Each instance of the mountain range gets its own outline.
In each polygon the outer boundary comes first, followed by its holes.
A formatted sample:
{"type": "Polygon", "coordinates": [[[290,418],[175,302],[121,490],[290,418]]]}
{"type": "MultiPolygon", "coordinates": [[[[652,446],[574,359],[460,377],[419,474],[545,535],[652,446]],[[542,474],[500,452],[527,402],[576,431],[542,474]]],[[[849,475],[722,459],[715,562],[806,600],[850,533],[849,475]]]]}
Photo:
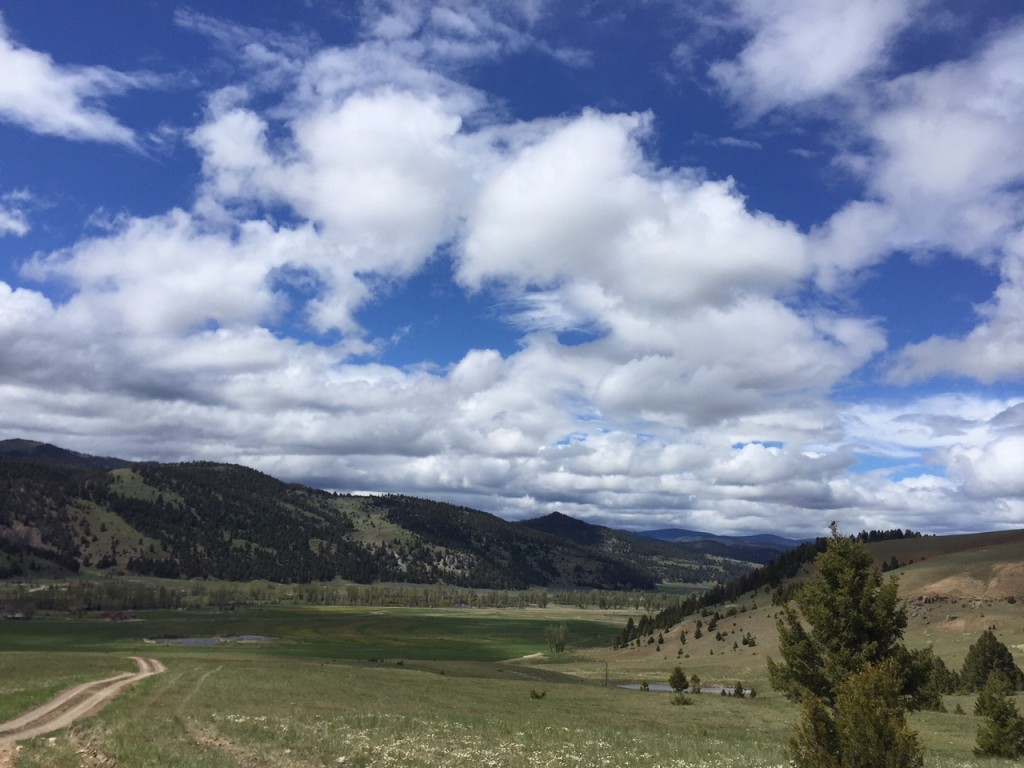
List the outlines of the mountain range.
{"type": "Polygon", "coordinates": [[[533,586],[630,590],[649,589],[659,582],[720,583],[748,572],[798,543],[773,537],[726,537],[690,531],[631,533],[588,523],[557,513],[513,523],[486,512],[404,495],[347,495],[286,483],[247,467],[209,462],[159,463],[90,456],[41,442],[17,439],[0,441],[0,576],[59,574],[85,569],[176,578],[261,579],[287,583],[340,579],[362,582],[444,583],[483,588],[519,589],[533,586]]]}

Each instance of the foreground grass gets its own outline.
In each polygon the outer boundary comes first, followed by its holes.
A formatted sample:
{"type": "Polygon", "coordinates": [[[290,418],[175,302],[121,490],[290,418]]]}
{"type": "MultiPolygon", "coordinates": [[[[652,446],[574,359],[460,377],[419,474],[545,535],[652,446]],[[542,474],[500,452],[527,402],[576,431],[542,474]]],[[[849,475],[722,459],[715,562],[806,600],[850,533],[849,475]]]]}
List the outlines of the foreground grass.
{"type": "Polygon", "coordinates": [[[777,736],[784,722],[770,702],[729,700],[714,696],[703,696],[694,707],[671,706],[667,696],[582,684],[473,679],[395,666],[294,662],[269,664],[250,659],[227,658],[222,661],[181,656],[161,675],[143,682],[96,719],[76,727],[68,740],[37,739],[22,750],[18,766],[75,766],[82,750],[99,752],[122,766],[259,766],[396,765],[407,766],[658,765],[775,766],[783,763],[777,736]],[[530,697],[540,687],[543,699],[530,697]]]}
{"type": "Polygon", "coordinates": [[[48,652],[25,651],[0,653],[0,722],[4,722],[49,699],[61,691],[83,682],[101,679],[127,671],[136,672],[136,665],[130,659],[105,653],[55,654],[48,652]]]}
{"type": "MultiPolygon", "coordinates": [[[[643,693],[587,684],[459,677],[397,665],[264,660],[226,655],[222,658],[177,656],[164,674],[142,682],[94,719],[79,724],[65,736],[27,742],[18,756],[17,767],[54,768],[94,765],[224,768],[230,766],[299,768],[313,766],[674,766],[678,768],[764,768],[787,765],[783,747],[796,714],[794,707],[772,694],[741,700],[713,695],[692,696],[693,706],[672,706],[670,694],[643,693]]],[[[1012,765],[970,756],[976,720],[970,716],[928,713],[911,718],[925,740],[927,765],[951,768],[1012,765]]]]}
{"type": "MultiPolygon", "coordinates": [[[[474,766],[646,766],[767,768],[787,765],[785,747],[797,708],[759,683],[770,641],[745,652],[711,639],[688,642],[683,667],[708,682],[753,679],[760,694],[753,700],[704,694],[690,697],[693,706],[672,706],[672,695],[602,687],[606,662],[613,682],[641,673],[652,682],[663,682],[679,658],[647,647],[616,652],[595,649],[549,657],[543,633],[553,620],[568,622],[573,645],[598,644],[622,617],[585,612],[529,611],[266,609],[221,614],[156,612],[127,625],[89,620],[43,619],[0,626],[0,702],[9,710],[20,710],[73,683],[134,668],[127,655],[155,656],[169,669],[131,688],[98,715],[64,732],[23,743],[14,763],[17,768],[179,767],[474,766]],[[145,644],[143,638],[161,634],[188,636],[263,634],[277,638],[271,643],[182,649],[145,644]]],[[[968,715],[917,713],[910,718],[926,747],[926,765],[942,768],[995,768],[1014,764],[972,756],[978,719],[968,715]]],[[[747,615],[741,620],[744,631],[770,618],[747,615]]],[[[675,637],[666,637],[666,649],[676,648],[675,637]]],[[[958,702],[971,712],[973,698],[958,702]]]]}

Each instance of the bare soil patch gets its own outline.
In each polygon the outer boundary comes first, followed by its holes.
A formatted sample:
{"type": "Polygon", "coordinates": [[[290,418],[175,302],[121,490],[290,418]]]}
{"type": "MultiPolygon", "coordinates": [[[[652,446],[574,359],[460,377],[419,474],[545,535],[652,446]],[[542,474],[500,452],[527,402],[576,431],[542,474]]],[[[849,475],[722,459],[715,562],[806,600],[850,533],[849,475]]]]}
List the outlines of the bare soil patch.
{"type": "Polygon", "coordinates": [[[128,686],[148,677],[165,671],[163,664],[157,660],[132,657],[138,666],[138,673],[124,673],[98,681],[82,684],[66,690],[49,701],[16,718],[0,724],[0,768],[5,768],[5,759],[9,765],[13,760],[13,743],[65,728],[78,720],[95,714],[128,686]]]}

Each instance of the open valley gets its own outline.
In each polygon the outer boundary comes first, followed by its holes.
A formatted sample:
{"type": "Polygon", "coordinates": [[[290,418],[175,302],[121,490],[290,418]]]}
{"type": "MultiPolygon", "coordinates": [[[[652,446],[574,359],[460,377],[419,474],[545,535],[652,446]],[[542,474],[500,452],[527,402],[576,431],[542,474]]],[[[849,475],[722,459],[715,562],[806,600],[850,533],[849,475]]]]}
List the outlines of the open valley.
{"type": "MultiPolygon", "coordinates": [[[[693,637],[699,612],[644,642],[613,650],[612,637],[643,611],[555,605],[519,608],[429,608],[338,606],[255,606],[134,612],[128,621],[105,620],[99,612],[72,616],[42,612],[27,620],[0,622],[0,720],[9,720],[71,686],[135,670],[134,656],[158,659],[167,671],[134,683],[95,715],[60,731],[0,747],[0,765],[35,768],[86,766],[450,766],[786,766],[786,743],[799,709],[769,685],[765,659],[780,655],[775,621],[780,609],[765,589],[725,605],[715,631],[693,637]],[[755,697],[687,693],[691,706],[674,706],[672,694],[623,689],[625,683],[665,684],[676,665],[710,686],[753,688],[755,697]],[[155,644],[154,638],[237,638],[262,637],[200,646],[155,644]],[[550,630],[564,625],[567,646],[561,654],[551,649],[550,630]]],[[[985,563],[978,550],[970,550],[976,585],[969,591],[939,596],[923,587],[947,579],[952,555],[937,555],[898,569],[910,621],[905,636],[908,648],[931,646],[953,670],[960,667],[968,648],[985,628],[994,627],[1019,661],[1024,657],[1024,623],[1019,605],[1011,595],[989,596],[983,572],[1006,573],[1001,554],[985,563]]],[[[972,755],[979,718],[971,714],[973,695],[946,696],[946,712],[912,712],[909,724],[921,735],[928,766],[999,766],[1001,761],[972,755]]],[[[873,544],[879,554],[893,547],[873,544]]]]}

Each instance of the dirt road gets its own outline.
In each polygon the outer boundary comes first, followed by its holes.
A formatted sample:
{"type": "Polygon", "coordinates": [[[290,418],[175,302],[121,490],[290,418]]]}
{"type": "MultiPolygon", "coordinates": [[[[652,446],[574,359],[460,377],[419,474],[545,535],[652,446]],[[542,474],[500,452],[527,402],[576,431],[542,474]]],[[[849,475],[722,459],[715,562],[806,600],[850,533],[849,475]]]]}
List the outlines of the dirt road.
{"type": "Polygon", "coordinates": [[[102,680],[79,685],[65,691],[49,701],[17,718],[0,724],[0,746],[40,735],[67,727],[77,720],[96,713],[126,687],[147,677],[164,671],[165,667],[157,660],[132,657],[140,670],[136,673],[124,673],[102,680]]]}

